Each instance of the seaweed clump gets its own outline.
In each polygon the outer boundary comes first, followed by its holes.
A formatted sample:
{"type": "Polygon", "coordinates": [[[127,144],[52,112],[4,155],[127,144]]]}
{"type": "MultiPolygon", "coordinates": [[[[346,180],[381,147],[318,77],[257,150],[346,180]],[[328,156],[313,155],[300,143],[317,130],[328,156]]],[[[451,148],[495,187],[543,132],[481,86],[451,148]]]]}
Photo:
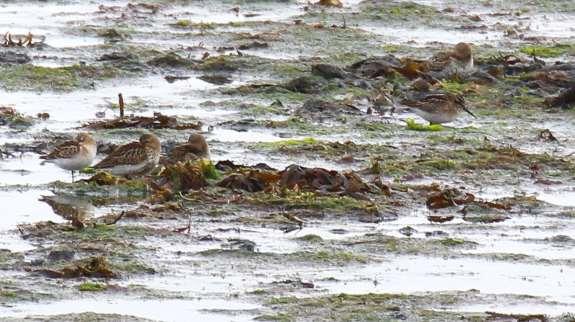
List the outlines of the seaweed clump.
{"type": "Polygon", "coordinates": [[[106,278],[118,278],[120,275],[112,270],[106,258],[102,256],[96,256],[76,261],[61,268],[57,269],[42,269],[37,272],[51,278],[76,278],[83,277],[106,278]]]}
{"type": "Polygon", "coordinates": [[[188,130],[188,129],[199,130],[201,129],[201,123],[181,123],[176,117],[164,115],[161,113],[155,112],[152,117],[140,116],[133,116],[121,117],[109,120],[96,121],[86,124],[83,127],[96,130],[107,129],[132,128],[161,129],[188,130]]]}

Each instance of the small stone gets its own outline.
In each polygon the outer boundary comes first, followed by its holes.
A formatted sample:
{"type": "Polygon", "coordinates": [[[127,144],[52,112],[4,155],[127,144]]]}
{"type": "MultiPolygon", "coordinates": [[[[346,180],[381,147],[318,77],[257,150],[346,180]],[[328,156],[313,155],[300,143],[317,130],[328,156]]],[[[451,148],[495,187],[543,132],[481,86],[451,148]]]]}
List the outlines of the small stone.
{"type": "Polygon", "coordinates": [[[49,253],[47,259],[52,262],[61,261],[70,261],[74,259],[75,255],[75,251],[71,250],[54,250],[49,253]]]}
{"type": "Polygon", "coordinates": [[[400,233],[408,237],[409,237],[417,232],[418,231],[409,226],[407,226],[400,229],[399,230],[400,233]]]}
{"type": "Polygon", "coordinates": [[[232,81],[229,77],[222,75],[203,75],[199,77],[198,78],[208,83],[210,83],[216,85],[222,85],[231,83],[232,81]]]}
{"type": "Polygon", "coordinates": [[[300,93],[309,94],[319,93],[323,85],[321,82],[310,77],[299,77],[294,79],[293,79],[286,84],[285,88],[291,91],[300,93]]]}
{"type": "Polygon", "coordinates": [[[28,55],[19,53],[16,53],[11,51],[8,51],[0,53],[0,63],[15,64],[23,64],[28,63],[32,60],[31,59],[28,55]]]}
{"type": "Polygon", "coordinates": [[[243,250],[243,251],[254,252],[256,247],[256,243],[252,241],[244,239],[230,239],[228,244],[225,245],[228,249],[243,250]]]}
{"type": "Polygon", "coordinates": [[[342,78],[346,78],[346,73],[340,67],[332,65],[326,64],[315,64],[317,65],[313,65],[311,70],[314,75],[320,76],[326,79],[342,78]]]}

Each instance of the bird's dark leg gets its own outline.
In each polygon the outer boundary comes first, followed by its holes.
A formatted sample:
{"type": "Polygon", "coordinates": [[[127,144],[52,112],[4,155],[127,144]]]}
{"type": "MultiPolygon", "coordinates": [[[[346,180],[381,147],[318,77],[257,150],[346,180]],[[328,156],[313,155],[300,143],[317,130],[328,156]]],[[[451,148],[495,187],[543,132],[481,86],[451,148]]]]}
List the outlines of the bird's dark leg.
{"type": "Polygon", "coordinates": [[[74,170],[71,170],[72,182],[73,184],[74,182],[74,170]]]}

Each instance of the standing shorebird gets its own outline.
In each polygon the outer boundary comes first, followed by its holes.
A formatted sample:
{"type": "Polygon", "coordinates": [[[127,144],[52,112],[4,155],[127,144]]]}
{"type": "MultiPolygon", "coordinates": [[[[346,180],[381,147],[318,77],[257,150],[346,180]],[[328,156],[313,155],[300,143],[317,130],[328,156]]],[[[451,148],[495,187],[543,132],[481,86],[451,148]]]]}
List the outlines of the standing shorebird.
{"type": "Polygon", "coordinates": [[[93,167],[99,169],[107,171],[115,175],[122,175],[122,176],[147,174],[155,168],[159,161],[161,149],[161,144],[158,138],[152,134],[142,134],[138,142],[132,142],[121,146],[117,148],[105,158],[93,167]]]}
{"type": "Polygon", "coordinates": [[[90,134],[84,133],[79,133],[74,140],[67,141],[57,146],[52,152],[39,158],[46,160],[41,163],[53,163],[63,169],[71,171],[72,175],[72,181],[74,181],[74,171],[82,170],[93,162],[97,152],[97,144],[90,134]]]}
{"type": "Polygon", "coordinates": [[[57,194],[52,196],[42,196],[39,200],[48,204],[52,208],[53,212],[63,218],[72,222],[73,226],[80,228],[81,227],[83,228],[85,223],[91,218],[93,217],[95,211],[95,207],[90,200],[76,195],[57,194]]]}
{"type": "Polygon", "coordinates": [[[474,62],[471,44],[462,42],[455,45],[451,51],[441,52],[435,55],[431,60],[431,69],[434,70],[439,71],[446,76],[459,75],[466,76],[474,71],[474,62]]]}
{"type": "Polygon", "coordinates": [[[204,158],[209,158],[209,148],[207,143],[203,135],[196,133],[192,133],[186,143],[175,146],[170,152],[170,159],[173,161],[179,161],[192,160],[204,158]]]}
{"type": "Polygon", "coordinates": [[[475,117],[477,117],[467,108],[464,96],[447,93],[430,93],[415,99],[406,99],[401,103],[405,105],[416,114],[432,124],[448,123],[456,119],[461,109],[475,117]]]}

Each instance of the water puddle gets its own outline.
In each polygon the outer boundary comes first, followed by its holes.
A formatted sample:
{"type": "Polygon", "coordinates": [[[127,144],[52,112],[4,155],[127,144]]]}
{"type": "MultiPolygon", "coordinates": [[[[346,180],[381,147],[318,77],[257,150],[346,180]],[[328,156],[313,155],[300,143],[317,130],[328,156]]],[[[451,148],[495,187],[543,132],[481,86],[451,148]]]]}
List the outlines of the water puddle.
{"type": "MultiPolygon", "coordinates": [[[[111,103],[117,103],[117,93],[122,93],[128,105],[127,113],[141,114],[141,112],[131,112],[128,107],[136,100],[149,100],[150,105],[156,103],[168,105],[184,104],[188,106],[197,106],[202,100],[197,96],[190,95],[192,90],[198,93],[215,87],[194,77],[187,80],[180,81],[170,84],[158,75],[130,80],[108,81],[96,90],[82,90],[66,93],[5,92],[0,90],[0,94],[4,97],[3,104],[14,106],[19,112],[29,115],[35,115],[39,113],[49,112],[51,121],[38,124],[40,128],[48,127],[54,131],[63,130],[79,126],[83,121],[95,119],[96,112],[106,112],[107,118],[111,118],[119,112],[105,108],[111,103]],[[160,96],[164,99],[159,101],[160,96]]],[[[183,109],[179,111],[187,111],[187,115],[193,115],[193,109],[183,109]]]]}
{"type": "Polygon", "coordinates": [[[481,32],[459,31],[428,28],[421,28],[415,29],[395,27],[385,26],[364,26],[359,28],[383,36],[393,43],[409,43],[414,42],[420,44],[425,44],[431,42],[438,42],[455,44],[459,42],[484,43],[493,42],[502,39],[502,34],[491,32],[481,32]]]}
{"type": "Polygon", "coordinates": [[[495,311],[499,313],[510,314],[533,314],[533,312],[538,312],[539,314],[543,314],[551,316],[558,316],[567,313],[571,313],[575,312],[572,304],[562,305],[550,305],[534,303],[524,304],[510,304],[494,303],[490,305],[475,304],[473,305],[467,305],[449,308],[450,311],[469,312],[491,312],[495,311]]]}
{"type": "Polygon", "coordinates": [[[54,215],[50,207],[46,204],[38,201],[44,195],[51,195],[51,192],[46,190],[26,190],[21,192],[10,190],[8,191],[0,190],[0,201],[8,211],[2,211],[2,218],[0,221],[0,231],[14,229],[18,224],[35,222],[49,220],[56,222],[63,222],[64,220],[60,217],[54,215]]]}
{"type": "Polygon", "coordinates": [[[216,299],[176,300],[157,300],[143,299],[135,300],[116,298],[105,298],[99,297],[96,302],[93,297],[82,297],[72,300],[66,300],[57,302],[22,304],[15,307],[0,307],[0,316],[24,317],[34,315],[43,315],[64,314],[88,312],[115,314],[122,314],[163,321],[188,321],[192,320],[205,321],[230,321],[239,322],[252,320],[252,314],[240,312],[259,308],[253,304],[230,300],[216,299]],[[230,310],[233,314],[206,312],[212,310],[223,310],[230,310]]]}
{"type": "Polygon", "coordinates": [[[335,269],[319,271],[300,271],[300,276],[305,279],[314,279],[317,285],[328,290],[332,293],[338,293],[342,292],[356,294],[373,293],[411,293],[429,291],[469,290],[476,289],[488,294],[523,294],[544,297],[551,301],[558,301],[560,306],[568,305],[575,305],[575,300],[571,290],[575,285],[574,268],[566,266],[554,265],[541,265],[503,262],[469,259],[457,259],[425,258],[413,256],[390,257],[386,262],[376,265],[358,266],[352,272],[335,269]],[[553,287],[553,294],[549,293],[549,287],[553,287]],[[330,277],[337,281],[329,281],[330,277]]]}

